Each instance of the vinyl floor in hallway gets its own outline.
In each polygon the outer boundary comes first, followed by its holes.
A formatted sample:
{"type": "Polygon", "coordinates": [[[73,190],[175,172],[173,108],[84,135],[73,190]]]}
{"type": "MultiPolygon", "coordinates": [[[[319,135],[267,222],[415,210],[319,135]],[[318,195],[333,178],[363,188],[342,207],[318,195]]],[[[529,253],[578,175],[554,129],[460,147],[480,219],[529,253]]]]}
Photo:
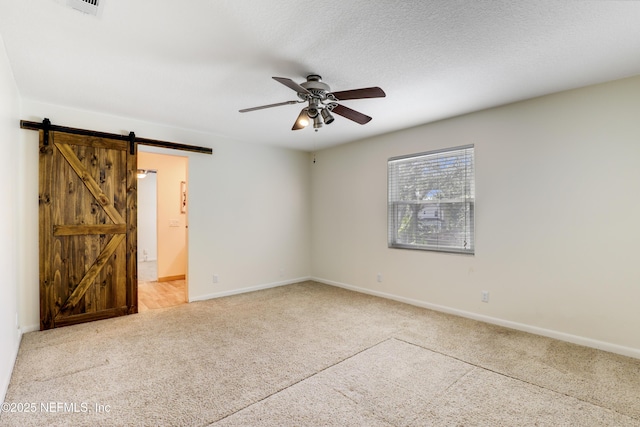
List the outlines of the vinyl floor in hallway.
{"type": "Polygon", "coordinates": [[[139,312],[154,309],[179,305],[187,302],[186,280],[176,280],[157,282],[157,267],[155,262],[140,262],[138,265],[138,306],[139,312]]]}

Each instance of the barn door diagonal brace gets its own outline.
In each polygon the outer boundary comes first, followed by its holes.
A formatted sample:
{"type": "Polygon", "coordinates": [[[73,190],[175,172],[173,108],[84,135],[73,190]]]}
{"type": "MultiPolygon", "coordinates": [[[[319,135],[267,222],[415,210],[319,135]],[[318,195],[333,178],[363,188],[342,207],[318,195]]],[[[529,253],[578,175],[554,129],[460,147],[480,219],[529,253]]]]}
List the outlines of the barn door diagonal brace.
{"type": "Polygon", "coordinates": [[[66,160],[67,162],[76,173],[82,182],[90,192],[111,220],[116,224],[124,224],[126,223],[118,211],[114,206],[110,198],[106,196],[99,184],[95,181],[86,168],[75,154],[72,148],[67,144],[54,143],[54,145],[66,160]]]}
{"type": "Polygon", "coordinates": [[[119,234],[113,236],[96,259],[92,266],[89,268],[76,287],[59,311],[59,313],[71,310],[76,306],[94,282],[108,260],[115,252],[119,245],[125,240],[126,236],[125,234],[119,234]]]}

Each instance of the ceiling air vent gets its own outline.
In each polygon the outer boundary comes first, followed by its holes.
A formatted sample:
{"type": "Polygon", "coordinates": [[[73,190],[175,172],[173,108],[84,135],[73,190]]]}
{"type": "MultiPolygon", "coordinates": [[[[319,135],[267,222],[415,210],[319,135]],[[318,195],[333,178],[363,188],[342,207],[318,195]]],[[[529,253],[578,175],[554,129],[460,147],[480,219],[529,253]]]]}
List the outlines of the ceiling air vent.
{"type": "Polygon", "coordinates": [[[67,5],[71,7],[84,13],[96,16],[98,15],[101,8],[100,7],[104,0],[67,0],[67,5]]]}

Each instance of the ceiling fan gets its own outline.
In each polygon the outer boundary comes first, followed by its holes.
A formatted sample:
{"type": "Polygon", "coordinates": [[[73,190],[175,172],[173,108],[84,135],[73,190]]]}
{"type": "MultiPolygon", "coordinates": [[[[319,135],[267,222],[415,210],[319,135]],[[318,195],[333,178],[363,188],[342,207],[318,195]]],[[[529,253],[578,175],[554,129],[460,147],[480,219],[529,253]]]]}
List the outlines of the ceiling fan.
{"type": "Polygon", "coordinates": [[[307,75],[307,80],[299,84],[288,78],[280,77],[272,77],[277,81],[295,91],[299,99],[238,110],[242,113],[285,105],[301,103],[307,103],[298,116],[291,130],[298,130],[306,127],[312,122],[316,131],[325,124],[331,124],[334,120],[332,112],[362,125],[368,123],[373,118],[337,103],[339,101],[358,99],[386,97],[385,91],[378,87],[373,87],[332,92],[329,86],[323,82],[321,76],[315,74],[307,75]]]}

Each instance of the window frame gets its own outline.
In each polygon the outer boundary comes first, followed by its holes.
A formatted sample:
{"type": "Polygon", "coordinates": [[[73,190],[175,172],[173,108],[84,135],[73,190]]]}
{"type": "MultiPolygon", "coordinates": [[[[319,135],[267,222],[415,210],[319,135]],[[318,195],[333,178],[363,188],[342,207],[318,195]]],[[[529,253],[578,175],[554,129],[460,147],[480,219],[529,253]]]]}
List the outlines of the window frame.
{"type": "MultiPolygon", "coordinates": [[[[388,247],[394,249],[404,249],[475,255],[475,145],[467,145],[440,149],[388,158],[387,165],[387,233],[388,247]],[[462,198],[438,200],[417,199],[413,200],[402,200],[394,196],[396,192],[392,180],[398,178],[397,174],[392,175],[392,167],[400,161],[430,156],[434,156],[453,152],[470,150],[471,166],[468,178],[465,170],[465,194],[462,198]],[[420,206],[433,206],[434,218],[438,219],[441,211],[441,204],[463,204],[465,223],[469,228],[464,232],[468,237],[469,243],[468,247],[460,246],[442,246],[437,244],[438,234],[435,244],[427,244],[405,243],[399,242],[400,216],[399,209],[413,209],[409,226],[418,228],[419,213],[426,208],[420,206]]],[[[441,221],[433,221],[436,227],[440,227],[441,221]]]]}

